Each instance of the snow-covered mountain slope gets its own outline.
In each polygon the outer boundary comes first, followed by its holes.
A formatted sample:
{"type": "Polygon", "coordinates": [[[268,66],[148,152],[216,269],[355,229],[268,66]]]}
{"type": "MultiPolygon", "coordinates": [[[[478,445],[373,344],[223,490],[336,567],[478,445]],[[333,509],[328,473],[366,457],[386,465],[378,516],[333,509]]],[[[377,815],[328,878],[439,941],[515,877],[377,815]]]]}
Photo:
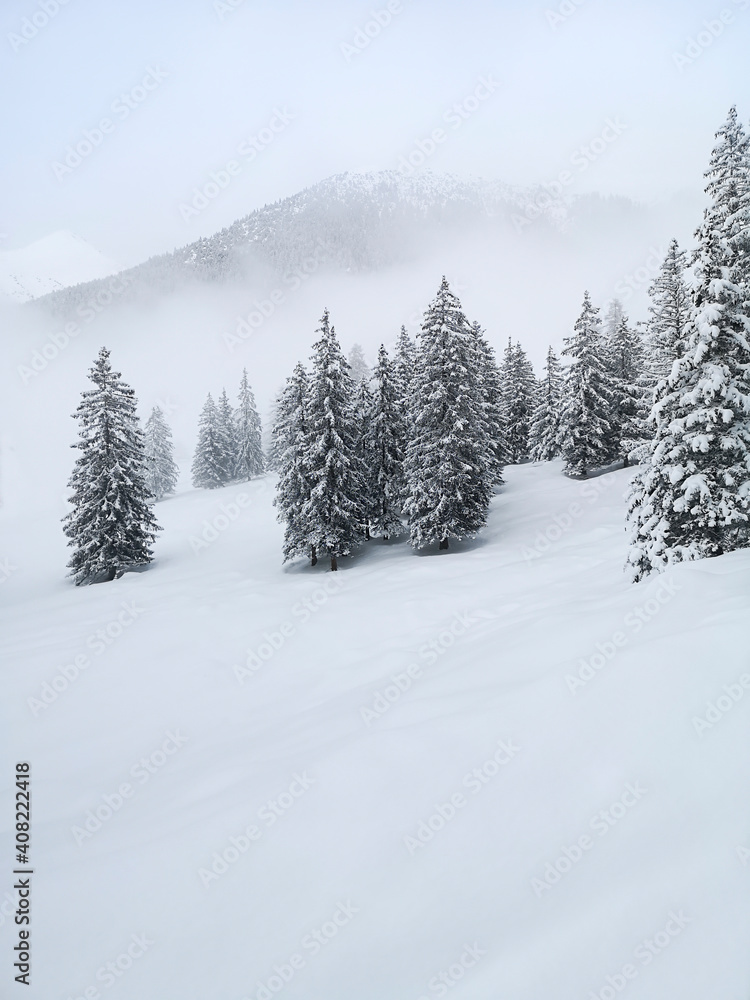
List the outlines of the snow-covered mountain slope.
{"type": "Polygon", "coordinates": [[[70,286],[107,277],[120,270],[120,266],[107,258],[83,239],[68,231],[58,231],[23,248],[11,250],[0,250],[0,295],[18,302],[22,302],[37,298],[70,286]]]}
{"type": "MultiPolygon", "coordinates": [[[[746,928],[750,910],[750,831],[750,679],[746,653],[750,608],[750,552],[688,565],[635,587],[625,581],[624,491],[631,472],[617,471],[582,484],[566,479],[555,463],[509,469],[482,539],[439,554],[414,555],[404,543],[373,542],[337,573],[280,563],[281,529],[274,519],[271,477],[215,492],[186,490],[156,507],[164,528],[153,567],[110,584],[76,589],[62,580],[66,551],[57,518],[65,507],[52,488],[44,509],[0,510],[0,554],[12,568],[1,588],[6,732],[20,756],[32,762],[35,976],[29,998],[101,996],[134,1000],[267,1000],[278,993],[289,1000],[414,1000],[449,995],[460,1000],[577,1000],[625,995],[629,1000],[740,1000],[748,995],[746,928]]],[[[12,879],[7,866],[0,876],[0,938],[7,963],[15,936],[5,896],[12,879]]]]}

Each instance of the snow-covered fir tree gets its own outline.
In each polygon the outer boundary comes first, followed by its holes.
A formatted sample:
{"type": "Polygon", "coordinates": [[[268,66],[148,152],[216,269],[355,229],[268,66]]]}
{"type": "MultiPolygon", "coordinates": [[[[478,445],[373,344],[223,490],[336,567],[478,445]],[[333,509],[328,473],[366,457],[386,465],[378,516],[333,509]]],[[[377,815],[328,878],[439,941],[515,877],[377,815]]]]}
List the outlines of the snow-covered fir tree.
{"type": "Polygon", "coordinates": [[[675,562],[715,556],[749,545],[750,535],[750,305],[750,145],[733,107],[718,134],[706,176],[710,202],[696,236],[699,244],[693,259],[694,277],[687,349],[673,365],[669,377],[659,385],[654,411],[656,432],[649,459],[632,484],[628,510],[631,543],[628,564],[636,581],[675,562]]]}
{"type": "Polygon", "coordinates": [[[475,536],[486,522],[494,475],[488,461],[489,449],[483,412],[481,379],[476,364],[476,340],[459,303],[444,277],[437,295],[426,311],[419,337],[419,355],[413,392],[413,435],[408,446],[405,466],[410,493],[405,508],[409,523],[411,544],[418,549],[438,541],[440,549],[448,549],[449,540],[475,536]]]}
{"type": "Polygon", "coordinates": [[[234,412],[225,389],[223,389],[217,404],[217,424],[223,451],[223,484],[230,483],[233,479],[238,455],[234,416],[234,412]]]}
{"type": "Polygon", "coordinates": [[[639,447],[651,438],[642,416],[642,400],[646,391],[646,384],[642,381],[644,368],[644,353],[640,333],[630,326],[627,315],[620,309],[618,326],[607,335],[606,355],[612,384],[610,422],[611,427],[610,460],[622,459],[625,467],[629,464],[631,457],[637,457],[639,447]]]}
{"type": "Polygon", "coordinates": [[[376,480],[375,473],[375,457],[372,438],[373,396],[369,386],[369,379],[362,378],[355,386],[352,404],[352,412],[356,454],[358,462],[358,472],[360,479],[360,506],[361,526],[365,538],[371,538],[371,523],[377,515],[376,480]]]}
{"type": "Polygon", "coordinates": [[[549,461],[560,455],[560,414],[562,383],[562,371],[558,358],[550,345],[547,353],[544,376],[540,383],[538,394],[538,402],[533,414],[530,432],[530,454],[533,461],[540,462],[549,461]]]}
{"type": "Polygon", "coordinates": [[[362,537],[362,486],[356,449],[356,428],[353,416],[352,399],[353,387],[348,364],[343,354],[326,310],[322,316],[318,342],[314,346],[310,379],[308,418],[309,441],[305,458],[305,467],[310,483],[310,496],[303,510],[310,543],[319,554],[325,552],[330,557],[332,570],[337,570],[339,557],[348,555],[362,537]]]}
{"type": "Polygon", "coordinates": [[[507,459],[509,464],[519,464],[529,458],[529,433],[536,401],[536,381],[530,361],[519,343],[513,345],[510,339],[504,355],[502,370],[502,395],[504,434],[507,459]]]}
{"type": "Polygon", "coordinates": [[[209,392],[200,417],[198,440],[192,465],[192,481],[194,486],[213,489],[225,485],[227,481],[227,468],[228,456],[225,430],[221,426],[216,405],[209,392]]]}
{"type": "Polygon", "coordinates": [[[489,452],[488,463],[494,486],[503,484],[503,469],[507,459],[503,399],[503,377],[497,362],[494,349],[489,343],[479,323],[475,322],[471,324],[475,345],[477,370],[480,379],[482,403],[485,422],[485,430],[489,452]]]}
{"type": "Polygon", "coordinates": [[[76,585],[112,580],[126,571],[150,563],[153,555],[152,545],[159,530],[150,502],[153,498],[146,483],[144,441],[136,413],[136,400],[134,392],[111,367],[109,350],[102,348],[89,374],[95,388],[83,392],[75,417],[79,425],[79,440],[73,447],[80,451],[70,481],[72,510],[63,519],[64,531],[74,551],[68,565],[76,585]]]}
{"type": "MultiPolygon", "coordinates": [[[[412,400],[418,357],[416,346],[405,328],[402,324],[397,340],[393,361],[393,371],[394,389],[397,402],[397,407],[403,418],[401,429],[403,435],[399,445],[401,453],[405,456],[409,441],[412,435],[412,400]]],[[[405,475],[402,469],[401,507],[406,501],[408,493],[405,475]]]]}
{"type": "Polygon", "coordinates": [[[612,448],[612,405],[613,385],[607,367],[604,345],[602,340],[598,308],[594,306],[586,291],[581,313],[574,326],[573,336],[566,338],[563,354],[572,360],[564,373],[561,396],[560,445],[567,473],[586,477],[590,471],[606,464],[610,460],[612,448]]]}
{"type": "Polygon", "coordinates": [[[234,480],[243,482],[261,474],[266,470],[262,444],[262,431],[261,420],[257,410],[254,395],[248,381],[247,370],[244,368],[239,390],[238,403],[233,415],[234,447],[235,457],[233,475],[234,480]]]}
{"type": "Polygon", "coordinates": [[[284,561],[299,556],[309,556],[314,566],[317,562],[317,552],[307,524],[305,508],[310,496],[310,478],[306,469],[306,458],[309,441],[307,410],[309,387],[308,375],[304,365],[298,363],[277,400],[275,422],[273,426],[273,450],[279,455],[278,466],[279,475],[274,503],[277,509],[277,519],[285,524],[283,549],[284,561]]]}
{"type": "Polygon", "coordinates": [[[406,415],[400,405],[395,371],[385,347],[381,344],[374,373],[374,388],[368,430],[369,439],[371,504],[370,509],[370,533],[388,538],[400,534],[403,530],[400,514],[403,495],[404,474],[403,469],[406,434],[406,415]]]}
{"type": "Polygon", "coordinates": [[[372,372],[366,362],[363,350],[360,344],[355,343],[350,350],[348,357],[348,361],[350,368],[350,375],[355,386],[361,381],[369,382],[372,376],[372,372]]]}
{"type": "Polygon", "coordinates": [[[647,350],[646,365],[654,389],[660,380],[667,378],[671,371],[673,362],[684,354],[690,310],[690,297],[686,279],[687,264],[686,253],[680,249],[677,239],[672,239],[658,274],[648,289],[650,298],[649,311],[650,315],[647,327],[647,350]]]}
{"type": "Polygon", "coordinates": [[[145,478],[148,489],[157,501],[175,492],[178,474],[178,470],[173,457],[174,450],[171,431],[160,408],[156,406],[152,411],[145,425],[144,440],[145,466],[145,478]]]}

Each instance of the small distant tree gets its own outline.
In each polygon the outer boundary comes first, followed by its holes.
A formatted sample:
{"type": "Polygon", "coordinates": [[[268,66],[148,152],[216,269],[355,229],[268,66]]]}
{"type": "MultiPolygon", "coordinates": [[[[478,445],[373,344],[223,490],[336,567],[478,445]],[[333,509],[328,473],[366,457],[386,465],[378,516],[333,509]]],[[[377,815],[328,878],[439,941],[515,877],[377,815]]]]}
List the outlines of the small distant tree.
{"type": "Polygon", "coordinates": [[[560,455],[560,413],[562,382],[562,370],[556,354],[550,345],[547,354],[544,377],[539,385],[538,402],[533,414],[530,431],[530,455],[533,461],[540,462],[550,461],[560,455]]]}
{"type": "Polygon", "coordinates": [[[233,416],[233,432],[235,457],[233,475],[237,481],[246,481],[266,471],[262,445],[262,431],[261,420],[257,410],[254,395],[248,381],[247,372],[244,368],[239,391],[238,405],[233,416]]]}
{"type": "Polygon", "coordinates": [[[355,343],[349,352],[348,361],[350,369],[350,376],[355,387],[362,381],[369,383],[372,376],[372,372],[366,362],[363,350],[360,344],[355,343]]]}
{"type": "Polygon", "coordinates": [[[225,485],[227,478],[227,459],[226,438],[219,421],[218,412],[210,392],[203,407],[199,423],[199,434],[192,467],[192,482],[195,487],[214,489],[225,485]]]}
{"type": "Polygon", "coordinates": [[[153,408],[145,427],[145,478],[147,486],[157,501],[168,495],[174,494],[178,475],[178,470],[173,457],[174,450],[171,431],[161,410],[158,406],[153,408]]]}

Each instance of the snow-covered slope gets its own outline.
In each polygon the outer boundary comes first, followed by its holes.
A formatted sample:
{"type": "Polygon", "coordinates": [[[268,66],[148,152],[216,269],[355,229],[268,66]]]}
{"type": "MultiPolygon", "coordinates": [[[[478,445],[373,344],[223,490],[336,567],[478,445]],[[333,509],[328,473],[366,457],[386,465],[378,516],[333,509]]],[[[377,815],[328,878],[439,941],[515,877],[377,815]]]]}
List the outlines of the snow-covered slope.
{"type": "Polygon", "coordinates": [[[43,238],[24,248],[0,251],[0,295],[18,302],[28,301],[66,287],[106,277],[120,270],[120,266],[107,258],[83,239],[70,232],[59,231],[43,238]]]}
{"type": "MultiPolygon", "coordinates": [[[[66,551],[57,520],[63,500],[25,513],[0,510],[0,554],[11,568],[1,588],[6,732],[33,769],[33,998],[100,996],[133,1000],[270,1000],[412,1000],[447,995],[464,1000],[579,1000],[624,995],[630,1000],[743,1000],[750,984],[745,930],[750,922],[750,872],[737,848],[750,846],[750,745],[747,637],[750,620],[750,552],[676,568],[667,576],[632,587],[624,578],[624,470],[577,484],[553,464],[510,469],[482,539],[441,554],[413,555],[403,543],[373,542],[337,574],[298,566],[282,569],[270,478],[216,492],[186,491],[156,507],[164,529],[152,568],[106,585],[75,589],[62,580],[66,551]]],[[[0,903],[2,953],[8,965],[14,928],[0,903]]],[[[0,901],[12,885],[8,864],[0,876],[0,901]]]]}

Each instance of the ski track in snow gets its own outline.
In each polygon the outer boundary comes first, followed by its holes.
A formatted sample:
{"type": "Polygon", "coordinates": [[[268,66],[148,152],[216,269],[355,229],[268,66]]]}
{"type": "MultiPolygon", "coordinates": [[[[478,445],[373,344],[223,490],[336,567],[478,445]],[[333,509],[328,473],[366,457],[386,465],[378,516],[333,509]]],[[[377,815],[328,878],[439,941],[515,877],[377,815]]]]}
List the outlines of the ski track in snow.
{"type": "MultiPolygon", "coordinates": [[[[273,476],[212,492],[189,490],[156,505],[162,532],[151,568],[106,585],[75,588],[62,578],[67,554],[56,512],[30,511],[24,524],[0,511],[0,553],[13,568],[0,588],[7,734],[18,757],[32,762],[33,818],[32,1000],[105,997],[138,1000],[312,1000],[415,1000],[447,994],[460,1000],[574,1000],[623,995],[629,1000],[744,1000],[750,979],[744,933],[750,919],[750,870],[736,850],[750,845],[750,691],[699,734],[693,721],[749,671],[750,552],[687,565],[635,586],[625,578],[624,494],[631,471],[616,471],[584,484],[564,478],[558,463],[510,468],[482,538],[442,553],[414,554],[405,543],[373,541],[332,575],[325,567],[281,566],[281,528],[273,518],[273,476]],[[88,666],[35,715],[28,705],[78,654],[88,666]],[[73,832],[125,782],[132,790],[91,835],[73,832]],[[573,693],[567,680],[599,651],[614,655],[573,693]],[[126,951],[135,934],[149,942],[119,975],[99,971],[126,951]],[[501,741],[514,752],[478,785],[465,777],[493,757],[501,741]],[[207,886],[200,876],[233,842],[246,846],[207,886]],[[218,516],[216,539],[196,551],[195,538],[218,516]],[[161,750],[169,732],[188,739],[168,754],[161,750]],[[420,824],[432,818],[432,837],[416,847],[420,824]],[[366,722],[361,709],[389,708],[366,722]],[[150,756],[152,774],[137,763],[150,756]]],[[[9,916],[10,864],[0,874],[0,941],[7,966],[16,931],[9,916]]],[[[9,830],[10,803],[0,821],[9,830]]]]}

